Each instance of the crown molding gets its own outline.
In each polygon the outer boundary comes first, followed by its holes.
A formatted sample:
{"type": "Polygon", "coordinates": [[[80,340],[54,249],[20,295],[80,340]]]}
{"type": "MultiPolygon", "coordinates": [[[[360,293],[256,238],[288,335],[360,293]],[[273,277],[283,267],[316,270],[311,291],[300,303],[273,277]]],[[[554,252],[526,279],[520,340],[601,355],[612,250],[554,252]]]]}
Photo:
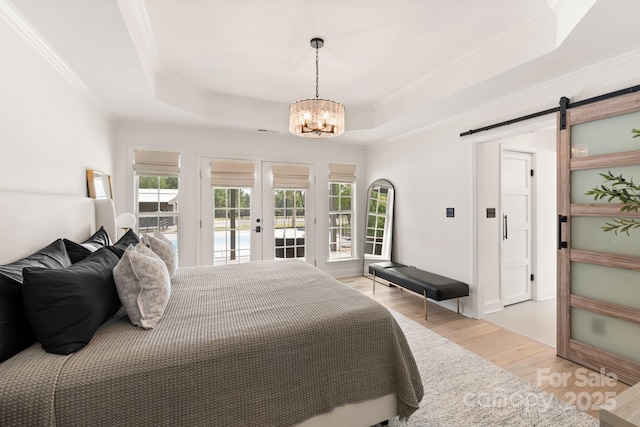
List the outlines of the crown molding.
{"type": "MultiPolygon", "coordinates": [[[[535,102],[529,106],[531,111],[522,112],[522,114],[532,113],[537,108],[541,109],[553,107],[552,102],[558,99],[549,99],[549,104],[540,104],[539,99],[547,94],[553,93],[564,87],[573,87],[574,93],[562,93],[575,102],[607,92],[638,84],[638,79],[624,78],[623,76],[634,76],[640,64],[640,49],[638,49],[557,77],[540,84],[529,87],[507,96],[496,99],[470,111],[463,112],[391,137],[382,139],[373,145],[383,146],[392,143],[396,143],[417,135],[448,126],[459,126],[461,122],[467,122],[471,127],[457,129],[459,133],[475,127],[481,127],[491,123],[505,120],[514,114],[509,106],[536,98],[535,102]],[[596,77],[600,81],[611,81],[603,87],[591,88],[587,91],[575,92],[577,88],[581,87],[580,82],[596,77]],[[493,116],[493,119],[476,122],[469,119],[478,116],[493,116]]],[[[533,127],[538,128],[544,127],[547,122],[546,116],[524,122],[520,125],[516,124],[510,126],[528,126],[533,123],[533,127]]],[[[474,142],[478,137],[467,136],[460,139],[462,141],[474,142]]]]}
{"type": "Polygon", "coordinates": [[[163,71],[160,62],[156,44],[146,5],[145,0],[117,0],[118,6],[122,15],[150,86],[154,91],[156,84],[156,76],[163,71]]]}
{"type": "Polygon", "coordinates": [[[12,26],[47,62],[73,87],[85,97],[97,101],[95,96],[78,76],[75,72],[58,54],[32,26],[16,8],[7,0],[0,0],[0,16],[12,26]]]}

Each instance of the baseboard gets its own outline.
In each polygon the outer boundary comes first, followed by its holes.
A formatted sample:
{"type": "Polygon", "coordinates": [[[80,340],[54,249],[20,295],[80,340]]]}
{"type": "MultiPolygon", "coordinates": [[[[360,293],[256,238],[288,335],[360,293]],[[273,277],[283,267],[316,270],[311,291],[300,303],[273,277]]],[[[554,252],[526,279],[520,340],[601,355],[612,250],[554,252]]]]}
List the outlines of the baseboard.
{"type": "Polygon", "coordinates": [[[503,308],[502,303],[500,299],[496,299],[498,300],[494,300],[485,302],[484,307],[484,314],[489,314],[494,312],[501,311],[503,308]]]}

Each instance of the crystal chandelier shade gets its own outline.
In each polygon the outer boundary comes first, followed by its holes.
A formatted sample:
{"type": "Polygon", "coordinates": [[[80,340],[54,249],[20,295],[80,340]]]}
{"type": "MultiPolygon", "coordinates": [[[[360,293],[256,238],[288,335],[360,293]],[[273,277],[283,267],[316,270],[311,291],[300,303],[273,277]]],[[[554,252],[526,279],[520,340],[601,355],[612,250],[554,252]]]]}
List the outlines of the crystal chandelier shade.
{"type": "Polygon", "coordinates": [[[299,136],[313,138],[325,138],[337,136],[343,133],[345,129],[345,122],[344,118],[345,108],[341,103],[326,99],[319,98],[318,58],[318,49],[322,47],[324,43],[322,39],[315,38],[310,41],[312,47],[316,49],[316,98],[300,100],[295,102],[290,105],[290,120],[289,129],[291,133],[299,136]]]}

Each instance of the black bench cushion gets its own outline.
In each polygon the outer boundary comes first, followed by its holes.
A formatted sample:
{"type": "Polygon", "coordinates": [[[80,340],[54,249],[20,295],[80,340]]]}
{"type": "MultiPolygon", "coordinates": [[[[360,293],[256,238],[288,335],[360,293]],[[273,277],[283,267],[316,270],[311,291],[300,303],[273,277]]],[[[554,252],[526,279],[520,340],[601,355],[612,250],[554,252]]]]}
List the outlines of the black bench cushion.
{"type": "Polygon", "coordinates": [[[375,272],[376,275],[381,275],[382,271],[389,268],[406,267],[406,265],[389,261],[385,261],[387,262],[382,262],[370,264],[369,267],[369,273],[372,274],[375,272]]]}
{"type": "Polygon", "coordinates": [[[377,270],[375,274],[393,283],[421,294],[426,290],[428,298],[438,301],[467,296],[469,295],[469,289],[468,285],[462,282],[418,269],[414,267],[401,266],[403,267],[392,267],[380,270],[378,274],[377,270]]]}

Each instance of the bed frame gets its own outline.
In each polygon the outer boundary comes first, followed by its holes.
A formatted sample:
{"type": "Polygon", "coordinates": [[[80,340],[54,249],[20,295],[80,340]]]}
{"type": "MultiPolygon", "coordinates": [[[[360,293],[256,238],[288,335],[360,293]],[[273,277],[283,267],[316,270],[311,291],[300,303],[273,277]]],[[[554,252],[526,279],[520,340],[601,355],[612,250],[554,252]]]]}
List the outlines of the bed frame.
{"type": "MultiPolygon", "coordinates": [[[[0,249],[0,264],[6,264],[29,255],[60,237],[65,237],[80,243],[103,225],[113,241],[117,240],[117,231],[114,206],[112,200],[96,200],[85,197],[65,195],[43,194],[0,191],[0,235],[3,239],[0,249]]],[[[317,427],[329,425],[369,426],[384,420],[393,418],[398,414],[397,399],[393,393],[373,400],[338,407],[329,413],[318,415],[299,424],[300,427],[317,427]]]]}

